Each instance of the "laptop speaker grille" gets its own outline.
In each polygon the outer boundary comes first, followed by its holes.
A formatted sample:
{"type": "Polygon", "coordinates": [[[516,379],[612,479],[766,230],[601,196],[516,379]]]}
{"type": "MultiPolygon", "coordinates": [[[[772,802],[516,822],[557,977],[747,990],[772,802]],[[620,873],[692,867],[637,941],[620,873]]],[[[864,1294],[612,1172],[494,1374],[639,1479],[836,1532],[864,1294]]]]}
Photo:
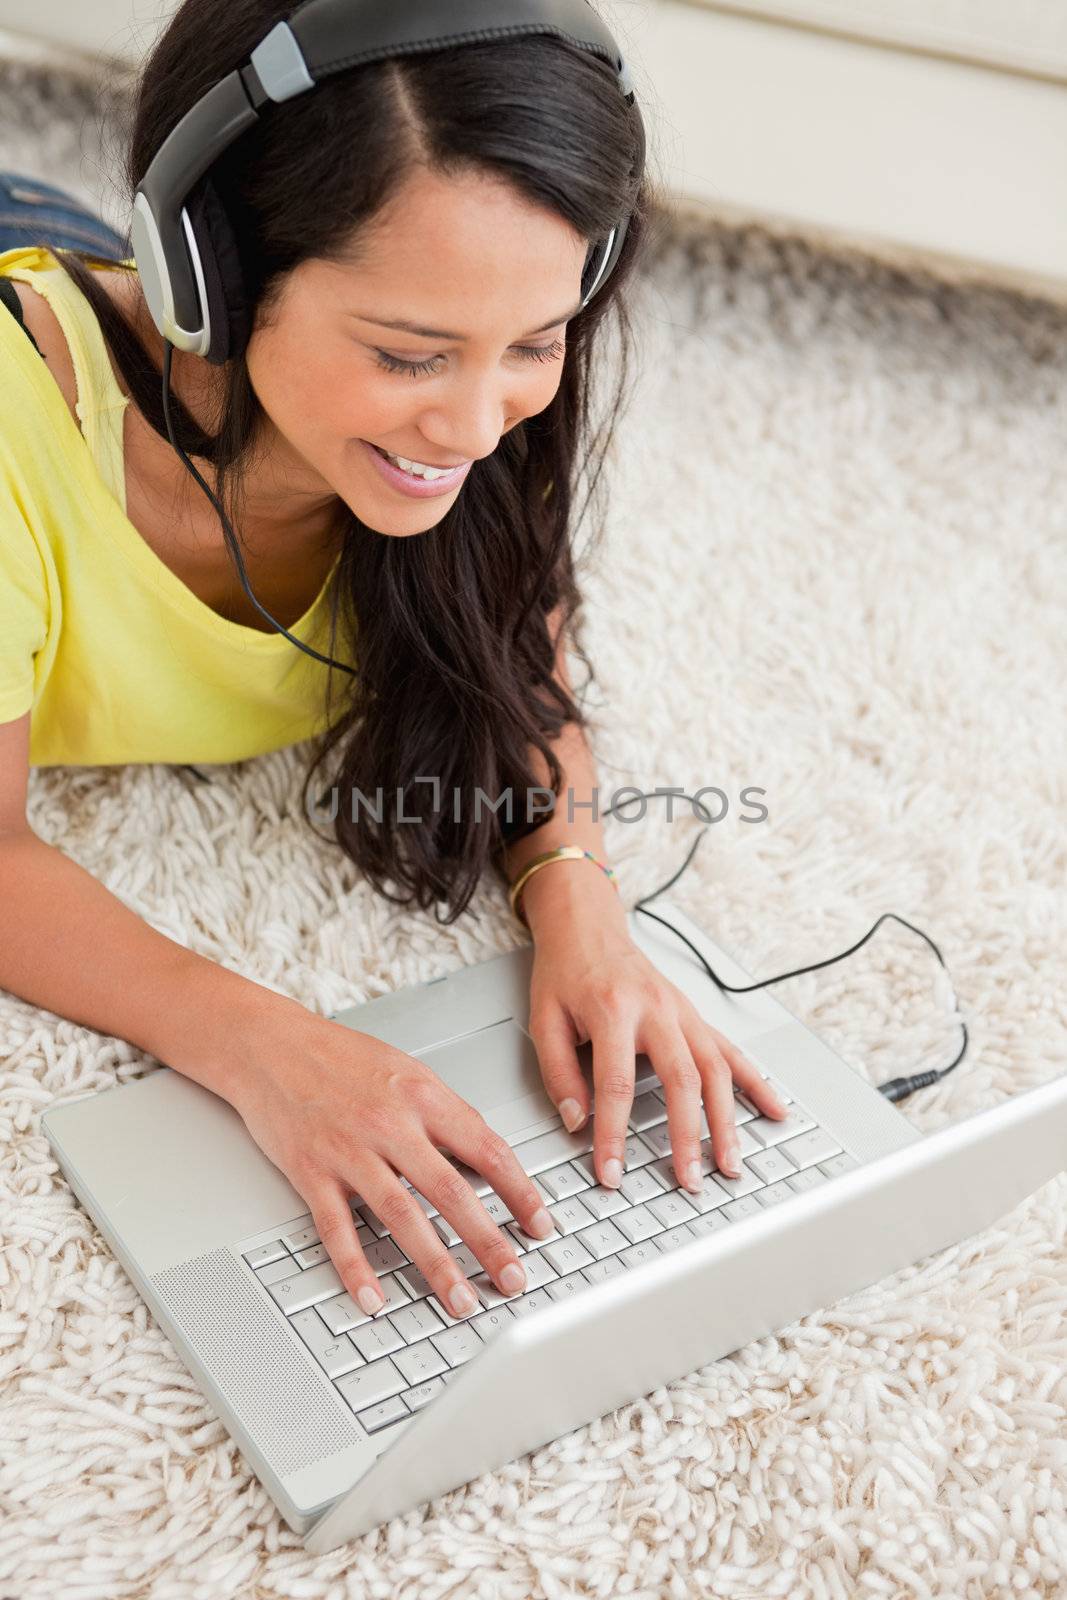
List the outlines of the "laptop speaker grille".
{"type": "Polygon", "coordinates": [[[151,1276],[151,1280],[172,1320],[195,1351],[203,1372],[223,1394],[249,1437],[267,1457],[273,1470],[283,1478],[350,1444],[359,1436],[355,1423],[346,1417],[341,1399],[318,1384],[315,1373],[305,1367],[303,1354],[277,1313],[273,1313],[227,1251],[221,1248],[151,1276]]]}

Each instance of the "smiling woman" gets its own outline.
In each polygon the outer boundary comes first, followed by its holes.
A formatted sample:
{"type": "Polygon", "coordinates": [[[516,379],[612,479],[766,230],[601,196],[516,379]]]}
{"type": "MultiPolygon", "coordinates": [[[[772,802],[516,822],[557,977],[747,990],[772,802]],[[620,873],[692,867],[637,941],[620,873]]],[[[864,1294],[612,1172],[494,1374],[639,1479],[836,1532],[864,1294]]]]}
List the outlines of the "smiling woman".
{"type": "MultiPolygon", "coordinates": [[[[345,645],[358,673],[342,683],[324,666],[312,677],[323,704],[323,732],[306,775],[304,809],[311,785],[406,794],[406,817],[422,803],[421,826],[398,826],[395,813],[353,825],[344,806],[334,822],[335,839],[383,895],[426,908],[445,900],[448,921],[464,911],[488,866],[506,882],[505,849],[539,822],[466,806],[460,821],[419,793],[417,776],[433,772],[444,792],[514,792],[519,806],[547,769],[558,790],[564,777],[553,747],[566,723],[583,726],[582,712],[559,677],[549,617],[568,628],[580,602],[569,549],[574,482],[587,471],[592,492],[627,381],[626,287],[639,258],[653,201],[641,171],[641,121],[606,62],[553,33],[530,34],[375,61],[338,74],[266,113],[219,156],[188,202],[239,265],[248,341],[222,362],[174,348],[170,373],[175,440],[227,508],[243,549],[257,554],[261,574],[332,533],[328,654],[345,645]],[[601,325],[613,313],[620,329],[618,379],[608,417],[594,426],[588,392],[601,325]],[[628,217],[624,246],[603,289],[579,309],[587,252],[628,217]]],[[[206,88],[234,70],[291,9],[285,0],[184,0],[146,62],[139,86],[125,173],[132,198],[161,145],[206,88]]],[[[106,293],[89,265],[64,251],[59,263],[93,306],[133,409],[159,441],[169,438],[159,388],[165,342],[137,293],[106,293]]],[[[203,536],[225,557],[221,528],[208,517],[203,536]]]]}

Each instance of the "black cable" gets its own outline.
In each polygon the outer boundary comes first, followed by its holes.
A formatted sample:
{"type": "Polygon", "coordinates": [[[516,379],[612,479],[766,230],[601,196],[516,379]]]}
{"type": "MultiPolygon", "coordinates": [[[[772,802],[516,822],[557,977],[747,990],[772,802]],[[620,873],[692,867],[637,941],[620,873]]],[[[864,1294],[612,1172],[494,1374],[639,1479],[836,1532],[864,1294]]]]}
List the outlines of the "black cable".
{"type": "MultiPolygon", "coordinates": [[[[635,903],[634,909],[659,922],[684,942],[701,963],[707,973],[721,990],[732,993],[748,993],[797,975],[831,965],[854,953],[870,939],[885,920],[892,919],[901,923],[926,941],[947,974],[947,967],[937,946],[927,934],[895,913],[884,912],[862,939],[838,955],[746,986],[731,986],[720,979],[703,955],[681,930],[666,919],[646,909],[648,903],[670,888],[684,873],[708,828],[707,824],[697,836],[681,866],[667,881],[635,903]]],[[[895,1078],[877,1087],[887,1099],[896,1102],[938,1081],[956,1066],[967,1051],[969,1034],[961,1017],[960,1024],[964,1042],[956,1057],[942,1069],[929,1069],[910,1076],[895,1078]]],[[[601,814],[608,815],[635,799],[645,799],[658,796],[687,799],[706,818],[709,814],[700,800],[672,788],[632,794],[606,808],[601,814]]],[[[958,1001],[953,987],[953,1000],[958,1009],[958,1001]]]]}
{"type": "Polygon", "coordinates": [[[173,346],[167,339],[164,343],[162,400],[165,420],[171,444],[187,468],[208,496],[218,513],[229,548],[236,563],[241,583],[257,611],[298,648],[324,664],[335,666],[353,676],[357,676],[356,669],[306,645],[291,633],[261,605],[250,587],[240,550],[229,522],[218,499],[177,441],[170,409],[170,381],[173,346]]]}
{"type": "MultiPolygon", "coordinates": [[[[864,937],[851,947],[838,955],[747,986],[732,986],[723,982],[688,938],[664,918],[646,909],[648,903],[673,885],[687,868],[707,829],[707,825],[697,836],[680,868],[668,881],[635,903],[634,909],[668,927],[695,954],[707,973],[721,990],[732,993],[747,993],[835,963],[852,954],[870,939],[885,920],[895,919],[925,940],[946,972],[947,968],[937,946],[924,932],[893,912],[883,913],[864,937]]],[[[355,677],[355,669],[320,653],[296,638],[261,605],[250,587],[240,550],[227,518],[217,498],[176,440],[169,402],[170,378],[173,346],[165,340],[163,360],[163,409],[170,442],[182,461],[215,506],[244,589],[259,612],[280,632],[301,650],[327,665],[337,666],[355,677]]],[[[955,1059],[942,1069],[931,1069],[906,1077],[899,1077],[879,1086],[880,1092],[892,1101],[898,1101],[940,1080],[959,1063],[967,1049],[969,1036],[965,1023],[960,1019],[964,1043],[955,1059]]],[[[635,793],[622,803],[666,795],[689,800],[705,818],[709,815],[702,802],[672,789],[635,793]]],[[[193,766],[186,763],[182,769],[190,771],[202,782],[212,781],[193,766]]],[[[607,816],[619,808],[617,802],[602,813],[607,816]]]]}

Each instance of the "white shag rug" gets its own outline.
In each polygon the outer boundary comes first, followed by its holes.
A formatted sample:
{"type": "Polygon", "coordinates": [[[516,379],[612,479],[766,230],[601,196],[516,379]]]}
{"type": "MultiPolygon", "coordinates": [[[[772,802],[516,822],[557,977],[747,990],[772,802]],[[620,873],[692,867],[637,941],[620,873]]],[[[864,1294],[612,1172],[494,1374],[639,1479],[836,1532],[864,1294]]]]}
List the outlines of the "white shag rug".
{"type": "MultiPolygon", "coordinates": [[[[941,947],[972,1034],[969,1052],[949,1078],[901,1107],[928,1132],[1065,1071],[1067,568],[1067,312],[994,289],[956,288],[765,233],[681,223],[640,290],[640,373],[614,456],[610,533],[586,579],[588,647],[600,679],[591,696],[602,787],[720,784],[735,802],[670,894],[762,978],[841,952],[890,909],[920,925],[941,947]],[[740,827],[736,796],[747,783],[766,789],[767,823],[740,827]]],[[[0,992],[0,1596],[5,1600],[276,1600],[519,1600],[592,1596],[911,1600],[1067,1596],[1067,1176],[1051,1182],[993,1228],[316,1559],[304,1554],[56,1170],[38,1120],[52,1101],[129,1081],[156,1066],[136,1049],[0,992]]],[[[29,805],[32,825],[165,934],[323,1013],[512,948],[521,935],[491,886],[451,929],[377,900],[344,859],[314,839],[298,806],[304,748],[212,772],[209,786],[161,767],[34,772],[29,805]]],[[[923,942],[892,922],[851,959],[773,990],[872,1082],[953,1059],[960,1035],[940,966],[923,942]]],[[[651,807],[640,824],[609,817],[605,833],[628,906],[672,874],[700,824],[651,807]]],[[[0,165],[44,173],[0,126],[0,165]]]]}

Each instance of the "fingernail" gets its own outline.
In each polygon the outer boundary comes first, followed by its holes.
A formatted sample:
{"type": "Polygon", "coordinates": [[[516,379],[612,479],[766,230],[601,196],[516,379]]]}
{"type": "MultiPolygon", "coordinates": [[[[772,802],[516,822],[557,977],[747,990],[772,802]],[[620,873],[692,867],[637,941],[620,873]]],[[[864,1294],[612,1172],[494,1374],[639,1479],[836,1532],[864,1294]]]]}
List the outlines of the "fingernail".
{"type": "Polygon", "coordinates": [[[703,1178],[700,1160],[693,1160],[686,1169],[686,1185],[690,1190],[699,1191],[703,1185],[703,1178]]]}
{"type": "Polygon", "coordinates": [[[357,1300],[360,1307],[367,1315],[374,1315],[384,1304],[384,1299],[380,1292],[369,1286],[362,1286],[357,1293],[357,1300]]]}
{"type": "Polygon", "coordinates": [[[526,1287],[526,1276],[520,1265],[511,1262],[502,1271],[500,1275],[501,1286],[508,1294],[518,1294],[526,1287]]]}
{"type": "Polygon", "coordinates": [[[467,1284],[463,1283],[454,1286],[449,1295],[449,1305],[454,1315],[461,1316],[471,1313],[476,1309],[478,1302],[474,1293],[467,1284]]]}
{"type": "Polygon", "coordinates": [[[740,1177],[740,1169],[739,1146],[729,1144],[724,1153],[727,1174],[732,1177],[740,1177]]]}
{"type": "Polygon", "coordinates": [[[584,1114],[579,1103],[572,1098],[566,1098],[560,1104],[558,1109],[568,1131],[575,1132],[584,1120],[584,1114]]]}
{"type": "Polygon", "coordinates": [[[546,1238],[556,1231],[551,1217],[546,1208],[540,1207],[532,1216],[530,1220],[529,1232],[535,1237],[546,1238]]]}
{"type": "Polygon", "coordinates": [[[617,1187],[621,1181],[622,1167],[620,1160],[616,1158],[611,1158],[605,1162],[603,1170],[604,1176],[604,1185],[612,1187],[617,1187]]]}

